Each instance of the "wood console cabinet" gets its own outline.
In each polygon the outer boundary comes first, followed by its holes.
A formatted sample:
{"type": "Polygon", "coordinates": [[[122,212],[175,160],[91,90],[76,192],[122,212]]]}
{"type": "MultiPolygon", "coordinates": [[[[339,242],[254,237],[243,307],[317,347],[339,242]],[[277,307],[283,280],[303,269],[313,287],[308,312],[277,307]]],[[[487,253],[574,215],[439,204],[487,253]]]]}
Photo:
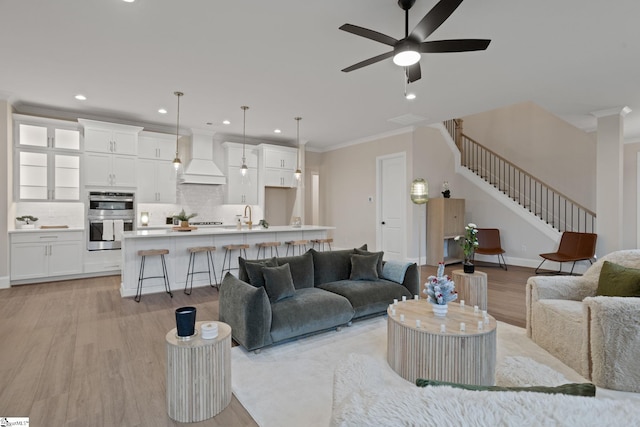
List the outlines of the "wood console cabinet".
{"type": "Polygon", "coordinates": [[[451,264],[463,261],[463,254],[461,248],[454,238],[459,235],[463,235],[464,231],[465,199],[435,198],[429,200],[427,204],[427,230],[426,234],[427,242],[427,250],[426,259],[428,265],[437,266],[439,262],[444,261],[445,264],[451,264]]]}

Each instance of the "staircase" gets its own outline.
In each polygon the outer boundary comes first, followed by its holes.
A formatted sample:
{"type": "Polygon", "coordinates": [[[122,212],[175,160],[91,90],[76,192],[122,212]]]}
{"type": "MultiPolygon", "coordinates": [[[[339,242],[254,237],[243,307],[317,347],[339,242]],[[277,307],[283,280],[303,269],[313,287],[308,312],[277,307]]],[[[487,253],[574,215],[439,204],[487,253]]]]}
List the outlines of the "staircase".
{"type": "Polygon", "coordinates": [[[464,134],[462,128],[462,119],[451,119],[443,123],[460,151],[462,165],[490,184],[537,217],[560,232],[569,231],[594,233],[595,229],[596,214],[555,189],[464,134]]]}

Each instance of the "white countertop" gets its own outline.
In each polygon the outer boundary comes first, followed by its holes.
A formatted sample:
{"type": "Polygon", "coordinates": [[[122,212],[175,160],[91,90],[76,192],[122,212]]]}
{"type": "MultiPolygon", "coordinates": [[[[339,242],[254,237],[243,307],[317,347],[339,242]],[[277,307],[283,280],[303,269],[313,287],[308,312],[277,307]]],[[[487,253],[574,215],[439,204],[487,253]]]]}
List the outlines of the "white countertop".
{"type": "Polygon", "coordinates": [[[318,226],[304,225],[300,227],[286,226],[270,226],[269,228],[255,227],[251,229],[244,227],[240,231],[233,226],[214,227],[206,226],[190,231],[176,231],[172,229],[149,229],[143,230],[141,226],[137,231],[129,231],[123,233],[123,239],[154,237],[183,237],[197,235],[221,235],[244,234],[267,233],[306,231],[322,231],[334,229],[336,227],[326,226],[318,226]]]}
{"type": "Polygon", "coordinates": [[[9,234],[14,233],[18,233],[51,232],[67,232],[80,231],[84,231],[84,227],[80,227],[58,228],[51,228],[43,229],[38,227],[31,229],[20,229],[8,230],[9,234]]]}

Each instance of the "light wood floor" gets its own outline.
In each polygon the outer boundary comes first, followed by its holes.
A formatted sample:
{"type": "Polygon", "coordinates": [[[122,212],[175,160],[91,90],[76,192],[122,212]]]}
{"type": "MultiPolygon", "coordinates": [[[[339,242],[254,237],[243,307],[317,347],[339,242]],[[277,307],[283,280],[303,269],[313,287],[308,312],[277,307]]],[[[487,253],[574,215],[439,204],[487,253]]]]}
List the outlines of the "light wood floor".
{"type": "MultiPolygon", "coordinates": [[[[174,308],[190,305],[197,306],[197,320],[218,319],[217,291],[212,288],[195,288],[191,296],[184,295],[181,290],[175,290],[173,300],[166,294],[144,295],[139,305],[130,298],[121,298],[119,292],[120,275],[98,278],[20,286],[0,291],[0,416],[29,416],[33,426],[180,426],[167,416],[165,396],[165,334],[175,326],[174,308]]],[[[506,272],[494,267],[479,267],[489,275],[489,312],[499,320],[524,327],[524,291],[526,279],[533,274],[532,269],[512,267],[506,272]]],[[[191,425],[198,426],[253,426],[257,425],[234,396],[230,405],[215,418],[191,425]]],[[[423,278],[435,272],[435,268],[424,267],[423,278]]],[[[446,272],[461,267],[457,265],[447,268],[446,272]]]]}

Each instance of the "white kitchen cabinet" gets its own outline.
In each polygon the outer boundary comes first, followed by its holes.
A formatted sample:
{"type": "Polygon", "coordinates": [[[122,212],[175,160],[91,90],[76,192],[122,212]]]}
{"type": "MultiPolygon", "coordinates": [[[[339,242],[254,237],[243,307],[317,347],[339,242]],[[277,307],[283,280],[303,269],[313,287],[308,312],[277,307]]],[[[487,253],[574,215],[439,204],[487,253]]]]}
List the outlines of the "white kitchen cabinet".
{"type": "Polygon", "coordinates": [[[91,186],[120,187],[136,187],[136,157],[125,155],[118,155],[103,153],[95,153],[87,152],[84,158],[84,185],[91,186]]]}
{"type": "Polygon", "coordinates": [[[264,185],[267,187],[285,187],[289,188],[295,186],[294,170],[290,170],[270,168],[265,168],[264,173],[264,185]]]}
{"type": "Polygon", "coordinates": [[[176,174],[172,162],[164,160],[140,159],[137,160],[137,201],[140,203],[176,203],[176,174]]]}
{"type": "Polygon", "coordinates": [[[245,146],[244,154],[248,171],[246,176],[242,177],[240,170],[242,163],[243,148],[241,144],[226,142],[222,144],[225,149],[227,170],[226,171],[227,180],[226,191],[226,203],[231,204],[258,204],[258,191],[259,187],[258,178],[258,150],[253,146],[245,146]]]}
{"type": "Polygon", "coordinates": [[[11,233],[11,281],[80,274],[83,270],[83,231],[54,232],[30,232],[11,233]]]}
{"type": "MultiPolygon", "coordinates": [[[[228,168],[233,167],[241,168],[243,152],[242,144],[226,142],[222,144],[226,151],[226,164],[228,168]]],[[[258,149],[252,145],[245,145],[244,154],[248,168],[258,168],[258,149]]]]}
{"type": "Polygon", "coordinates": [[[164,160],[172,161],[175,157],[176,141],[176,136],[174,135],[143,131],[139,134],[138,141],[138,157],[147,159],[164,160]]]}
{"type": "Polygon", "coordinates": [[[227,172],[227,197],[226,202],[229,204],[246,204],[253,205],[258,204],[258,170],[255,168],[249,168],[246,176],[243,178],[238,168],[233,168],[227,172]]]}
{"type": "Polygon", "coordinates": [[[14,114],[15,160],[15,170],[17,171],[15,183],[15,192],[16,200],[25,201],[79,201],[80,177],[80,133],[77,123],[14,114]]]}
{"type": "Polygon", "coordinates": [[[264,156],[264,164],[265,168],[270,168],[285,169],[293,171],[295,170],[297,163],[297,150],[292,148],[262,145],[264,156]]]}
{"type": "Polygon", "coordinates": [[[276,146],[264,144],[258,146],[260,149],[261,157],[259,162],[262,168],[259,172],[263,174],[263,185],[266,187],[284,187],[289,188],[295,186],[294,172],[297,166],[297,149],[293,148],[276,146]]]}
{"type": "Polygon", "coordinates": [[[84,126],[84,146],[85,152],[93,152],[108,153],[126,155],[137,155],[138,134],[143,128],[139,127],[109,123],[83,119],[77,119],[84,126]]]}

